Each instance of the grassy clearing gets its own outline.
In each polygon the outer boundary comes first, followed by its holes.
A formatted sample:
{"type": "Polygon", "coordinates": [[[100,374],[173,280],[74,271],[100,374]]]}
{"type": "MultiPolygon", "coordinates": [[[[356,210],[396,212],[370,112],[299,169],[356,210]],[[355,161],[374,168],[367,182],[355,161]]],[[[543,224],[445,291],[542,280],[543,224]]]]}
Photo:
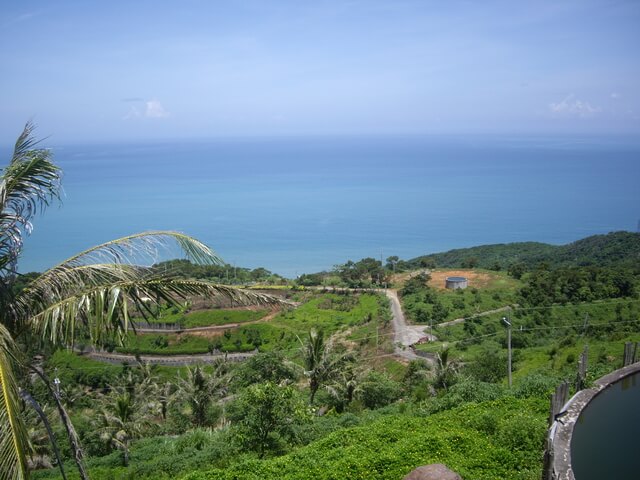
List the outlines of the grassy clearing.
{"type": "Polygon", "coordinates": [[[267,310],[201,310],[203,311],[190,312],[184,316],[184,320],[182,324],[184,328],[188,328],[212,326],[217,326],[232,323],[244,323],[258,320],[262,318],[267,314],[267,310]]]}
{"type": "Polygon", "coordinates": [[[212,326],[216,326],[234,323],[244,323],[258,320],[264,317],[268,312],[264,310],[234,309],[221,309],[201,310],[185,313],[184,308],[178,307],[173,307],[162,310],[158,315],[157,318],[149,319],[149,323],[171,324],[175,324],[179,325],[183,328],[188,328],[212,326]]]}
{"type": "MultiPolygon", "coordinates": [[[[432,272],[428,288],[424,286],[413,288],[410,293],[400,289],[404,311],[409,319],[416,323],[427,323],[433,320],[436,323],[467,317],[515,303],[518,290],[522,286],[521,282],[510,277],[504,272],[498,272],[486,270],[437,270],[432,272]],[[450,290],[444,288],[445,278],[449,276],[466,276],[469,280],[469,287],[465,289],[450,290]]],[[[408,276],[405,283],[411,280],[408,276]]]]}
{"type": "Polygon", "coordinates": [[[209,338],[185,334],[137,334],[129,333],[125,346],[115,348],[116,352],[128,354],[153,355],[187,355],[208,353],[211,350],[209,338]]]}

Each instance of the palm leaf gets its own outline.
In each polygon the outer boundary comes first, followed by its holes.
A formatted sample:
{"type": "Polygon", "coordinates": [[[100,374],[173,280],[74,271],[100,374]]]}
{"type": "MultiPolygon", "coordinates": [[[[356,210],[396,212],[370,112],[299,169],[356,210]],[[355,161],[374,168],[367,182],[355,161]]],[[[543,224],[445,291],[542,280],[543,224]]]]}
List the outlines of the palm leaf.
{"type": "Polygon", "coordinates": [[[12,364],[15,357],[15,346],[9,331],[0,323],[0,478],[9,480],[28,478],[28,473],[26,459],[26,454],[28,450],[28,434],[19,412],[19,392],[12,364]]]}
{"type": "Polygon", "coordinates": [[[166,302],[174,305],[178,300],[197,295],[203,295],[218,301],[229,300],[241,305],[280,305],[288,303],[272,296],[226,286],[199,281],[168,278],[149,278],[115,283],[91,288],[56,302],[31,317],[31,325],[33,329],[55,343],[68,343],[73,341],[78,322],[82,322],[88,328],[91,341],[96,344],[115,338],[122,342],[131,322],[131,310],[149,311],[149,302],[166,302]]]}
{"type": "Polygon", "coordinates": [[[153,231],[128,236],[96,246],[77,254],[46,271],[35,280],[12,302],[4,314],[8,322],[16,325],[66,298],[75,296],[80,292],[124,282],[135,282],[149,279],[153,274],[150,268],[133,265],[129,263],[132,259],[140,261],[156,258],[161,248],[169,248],[172,242],[178,245],[189,258],[197,263],[212,264],[223,264],[222,260],[205,244],[185,234],[171,231],[153,231]]]}
{"type": "Polygon", "coordinates": [[[22,248],[24,235],[30,233],[32,228],[31,220],[36,213],[47,207],[52,199],[60,197],[60,181],[61,173],[59,169],[51,160],[51,152],[46,149],[35,148],[37,144],[32,135],[34,128],[33,124],[28,123],[16,143],[11,162],[2,172],[0,180],[0,271],[14,272],[19,254],[22,248]]]}
{"type": "Polygon", "coordinates": [[[68,266],[62,266],[49,270],[35,279],[29,286],[19,293],[10,306],[12,315],[16,320],[29,318],[32,313],[36,313],[45,309],[50,305],[81,291],[97,286],[113,284],[126,281],[136,281],[152,273],[150,269],[136,266],[120,264],[94,264],[74,267],[68,266]]]}
{"type": "Polygon", "coordinates": [[[182,233],[173,231],[150,231],[135,234],[116,239],[88,249],[66,260],[50,270],[54,272],[57,268],[84,265],[95,263],[110,263],[125,264],[134,261],[140,264],[147,260],[156,261],[161,249],[169,250],[171,242],[175,243],[185,254],[188,258],[196,263],[205,264],[221,264],[225,263],[206,245],[194,238],[182,233]]]}

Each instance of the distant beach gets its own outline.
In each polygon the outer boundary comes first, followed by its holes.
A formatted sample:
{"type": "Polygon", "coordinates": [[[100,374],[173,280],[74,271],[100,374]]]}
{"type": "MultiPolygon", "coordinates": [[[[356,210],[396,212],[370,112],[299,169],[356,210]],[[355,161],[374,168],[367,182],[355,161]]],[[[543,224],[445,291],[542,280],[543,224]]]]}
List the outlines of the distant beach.
{"type": "Polygon", "coordinates": [[[194,235],[212,246],[227,262],[252,268],[260,266],[289,277],[330,268],[349,259],[398,255],[402,258],[467,246],[528,240],[562,244],[593,234],[619,230],[635,230],[640,216],[640,144],[622,139],[476,137],[236,138],[180,143],[89,145],[50,145],[64,172],[65,197],[61,208],[52,205],[43,217],[35,218],[33,235],[28,239],[21,271],[42,270],[88,246],[134,232],[155,229],[175,229],[194,235]]]}

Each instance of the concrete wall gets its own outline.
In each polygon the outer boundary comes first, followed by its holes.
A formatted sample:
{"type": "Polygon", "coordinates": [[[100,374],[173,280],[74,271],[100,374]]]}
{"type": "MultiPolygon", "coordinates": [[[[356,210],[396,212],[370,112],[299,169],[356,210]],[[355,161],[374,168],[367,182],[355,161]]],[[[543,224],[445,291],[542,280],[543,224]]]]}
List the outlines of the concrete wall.
{"type": "Polygon", "coordinates": [[[544,478],[551,480],[576,480],[571,465],[571,440],[575,424],[582,411],[592,399],[612,384],[630,375],[640,372],[640,361],[615,371],[597,380],[594,387],[577,392],[565,405],[550,428],[547,440],[547,453],[549,457],[548,469],[544,474],[544,478]]]}

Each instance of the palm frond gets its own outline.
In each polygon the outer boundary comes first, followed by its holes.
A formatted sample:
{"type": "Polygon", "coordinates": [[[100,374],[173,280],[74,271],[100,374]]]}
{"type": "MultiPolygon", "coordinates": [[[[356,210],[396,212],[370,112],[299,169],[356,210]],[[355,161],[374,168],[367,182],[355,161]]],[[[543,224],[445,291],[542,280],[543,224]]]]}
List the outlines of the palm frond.
{"type": "Polygon", "coordinates": [[[67,266],[59,266],[44,273],[38,277],[13,300],[8,306],[9,310],[4,316],[10,315],[15,319],[14,323],[19,324],[21,320],[29,319],[35,313],[41,312],[51,305],[76,294],[96,287],[112,285],[118,283],[139,281],[152,275],[151,269],[127,264],[91,264],[93,265],[67,266]]]}
{"type": "Polygon", "coordinates": [[[37,142],[32,135],[34,128],[34,124],[28,122],[16,143],[12,159],[8,166],[2,170],[0,181],[0,271],[14,272],[20,252],[22,248],[24,235],[30,233],[32,228],[31,219],[54,199],[60,197],[60,182],[61,174],[60,170],[51,160],[51,153],[48,149],[36,148],[37,142]]]}
{"type": "Polygon", "coordinates": [[[180,232],[170,231],[148,231],[127,236],[98,245],[77,254],[54,267],[50,271],[63,267],[70,267],[98,263],[110,263],[125,264],[135,262],[139,264],[149,260],[153,263],[157,260],[161,249],[169,250],[172,242],[176,244],[188,258],[196,263],[205,264],[216,264],[220,265],[224,263],[208,246],[196,239],[180,232]]]}
{"type": "Polygon", "coordinates": [[[75,296],[80,292],[120,283],[129,283],[149,280],[154,274],[149,267],[143,267],[131,264],[132,260],[141,261],[155,259],[161,248],[169,248],[173,241],[192,260],[199,263],[222,264],[222,260],[208,247],[200,241],[182,233],[170,231],[151,231],[128,236],[96,246],[77,254],[46,271],[35,280],[11,303],[4,316],[15,325],[19,325],[20,321],[28,318],[69,297],[75,296]]]}
{"type": "Polygon", "coordinates": [[[131,312],[135,310],[142,311],[149,311],[149,302],[164,302],[175,304],[177,300],[196,295],[203,295],[221,302],[230,300],[239,305],[280,305],[288,303],[272,296],[226,286],[199,281],[167,278],[153,278],[134,281],[127,281],[95,287],[60,300],[30,318],[33,329],[55,343],[72,342],[79,321],[88,327],[91,341],[96,345],[115,338],[122,342],[131,322],[131,312]]]}
{"type": "Polygon", "coordinates": [[[19,393],[17,382],[12,363],[15,357],[15,346],[9,331],[0,323],[0,469],[0,477],[4,479],[21,479],[28,478],[26,455],[28,451],[28,433],[19,412],[19,393]]]}

